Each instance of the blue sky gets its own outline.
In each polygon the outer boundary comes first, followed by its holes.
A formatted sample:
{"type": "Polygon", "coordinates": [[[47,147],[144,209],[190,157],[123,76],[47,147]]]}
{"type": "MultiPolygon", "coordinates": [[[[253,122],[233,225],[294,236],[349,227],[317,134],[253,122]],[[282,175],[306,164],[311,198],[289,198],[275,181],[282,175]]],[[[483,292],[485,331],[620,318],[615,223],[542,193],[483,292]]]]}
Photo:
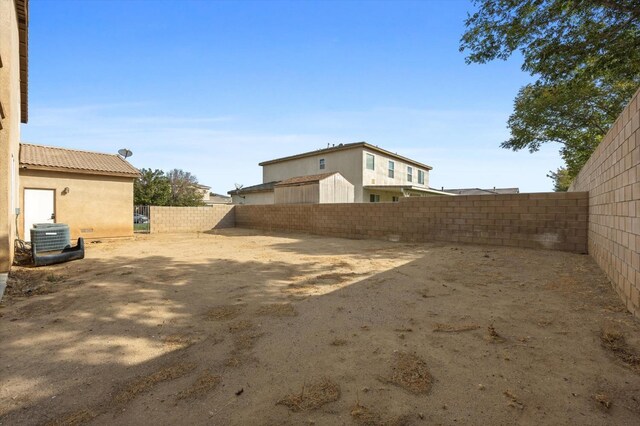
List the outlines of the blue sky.
{"type": "Polygon", "coordinates": [[[431,187],[519,187],[523,191],[550,191],[553,185],[545,174],[563,164],[553,144],[536,153],[504,151],[498,145],[509,137],[506,125],[518,88],[532,79],[520,70],[520,58],[483,65],[466,65],[458,48],[466,15],[474,6],[467,0],[399,1],[294,1],[32,0],[30,4],[30,122],[21,129],[24,142],[114,153],[123,146],[135,152],[130,161],[138,168],[182,169],[192,172],[215,192],[225,193],[239,183],[246,186],[262,182],[258,162],[341,143],[365,141],[435,167],[430,174],[431,187]]]}

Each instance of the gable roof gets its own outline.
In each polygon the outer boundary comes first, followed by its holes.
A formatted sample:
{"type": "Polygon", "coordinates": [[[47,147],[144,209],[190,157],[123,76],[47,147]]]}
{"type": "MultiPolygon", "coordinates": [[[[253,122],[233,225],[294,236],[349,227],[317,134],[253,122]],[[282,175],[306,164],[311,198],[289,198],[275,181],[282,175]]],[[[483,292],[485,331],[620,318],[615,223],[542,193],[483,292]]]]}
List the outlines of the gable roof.
{"type": "Polygon", "coordinates": [[[311,183],[318,182],[326,178],[339,173],[337,172],[330,172],[328,173],[313,175],[295,177],[283,180],[276,184],[275,186],[286,186],[301,185],[311,183]]]}
{"type": "Polygon", "coordinates": [[[21,143],[19,159],[21,168],[29,169],[61,171],[65,172],[91,174],[121,176],[136,178],[140,175],[138,170],[120,156],[113,154],[109,154],[38,145],[21,143]]]}
{"type": "Polygon", "coordinates": [[[321,155],[327,153],[358,148],[363,148],[367,150],[377,152],[386,156],[391,157],[412,165],[429,170],[434,169],[430,166],[397,154],[369,144],[366,142],[354,142],[356,143],[341,144],[326,148],[294,155],[266,161],[259,163],[260,166],[269,165],[282,162],[294,160],[311,156],[321,155]]]}

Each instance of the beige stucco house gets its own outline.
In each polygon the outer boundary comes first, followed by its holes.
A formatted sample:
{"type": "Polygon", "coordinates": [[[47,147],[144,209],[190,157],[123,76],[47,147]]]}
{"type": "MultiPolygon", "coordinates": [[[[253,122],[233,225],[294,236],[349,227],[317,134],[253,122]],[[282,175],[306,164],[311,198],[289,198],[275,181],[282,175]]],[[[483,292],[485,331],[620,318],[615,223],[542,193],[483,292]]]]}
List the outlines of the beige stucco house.
{"type": "Polygon", "coordinates": [[[263,168],[263,184],[228,192],[234,197],[234,203],[241,201],[239,197],[244,195],[243,204],[274,204],[273,194],[277,183],[288,179],[327,173],[340,173],[354,188],[354,202],[388,202],[397,201],[402,197],[440,195],[453,195],[429,187],[429,173],[431,166],[363,142],[338,145],[259,163],[263,168]]]}
{"type": "Polygon", "coordinates": [[[116,155],[29,144],[21,144],[20,148],[19,165],[21,204],[22,213],[19,218],[19,236],[28,241],[30,236],[29,231],[34,223],[64,223],[69,225],[72,239],[80,237],[91,239],[129,237],[133,236],[133,182],[139,175],[139,171],[121,157],[116,155]]]}
{"type": "Polygon", "coordinates": [[[28,32],[28,0],[1,0],[0,5],[0,298],[6,283],[7,274],[13,261],[16,216],[20,203],[18,167],[20,132],[20,123],[26,123],[28,110],[27,97],[28,74],[27,70],[28,32]]]}

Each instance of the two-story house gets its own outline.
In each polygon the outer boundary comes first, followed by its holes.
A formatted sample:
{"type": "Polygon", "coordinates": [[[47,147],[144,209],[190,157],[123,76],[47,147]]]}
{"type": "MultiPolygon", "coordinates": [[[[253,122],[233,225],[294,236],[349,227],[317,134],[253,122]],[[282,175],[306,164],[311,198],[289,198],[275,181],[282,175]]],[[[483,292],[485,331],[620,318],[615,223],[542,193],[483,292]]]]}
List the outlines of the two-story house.
{"type": "Polygon", "coordinates": [[[354,187],[354,202],[388,202],[397,201],[404,196],[451,195],[444,192],[429,188],[429,176],[430,166],[363,142],[356,143],[340,144],[322,149],[267,161],[260,163],[263,168],[263,184],[228,192],[233,196],[243,196],[246,204],[252,203],[250,194],[256,194],[256,190],[260,191],[261,202],[269,198],[269,193],[277,183],[292,178],[338,172],[354,187]]]}

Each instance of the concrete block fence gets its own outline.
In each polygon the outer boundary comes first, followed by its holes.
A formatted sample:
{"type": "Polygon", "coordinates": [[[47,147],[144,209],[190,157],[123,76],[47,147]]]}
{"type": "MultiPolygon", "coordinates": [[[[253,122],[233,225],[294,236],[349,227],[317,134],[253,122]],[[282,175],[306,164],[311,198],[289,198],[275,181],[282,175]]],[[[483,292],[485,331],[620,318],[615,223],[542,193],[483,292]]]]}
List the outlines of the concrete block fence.
{"type": "Polygon", "coordinates": [[[571,191],[589,191],[589,222],[588,230],[589,252],[611,281],[614,287],[631,312],[640,317],[640,146],[640,89],[618,118],[572,184],[571,191]]]}
{"type": "Polygon", "coordinates": [[[473,243],[560,250],[586,254],[587,247],[588,193],[542,193],[532,194],[410,198],[404,198],[398,203],[328,204],[272,205],[236,205],[235,221],[237,227],[276,231],[295,231],[328,236],[361,239],[388,239],[396,241],[426,242],[435,241],[473,243]]]}

